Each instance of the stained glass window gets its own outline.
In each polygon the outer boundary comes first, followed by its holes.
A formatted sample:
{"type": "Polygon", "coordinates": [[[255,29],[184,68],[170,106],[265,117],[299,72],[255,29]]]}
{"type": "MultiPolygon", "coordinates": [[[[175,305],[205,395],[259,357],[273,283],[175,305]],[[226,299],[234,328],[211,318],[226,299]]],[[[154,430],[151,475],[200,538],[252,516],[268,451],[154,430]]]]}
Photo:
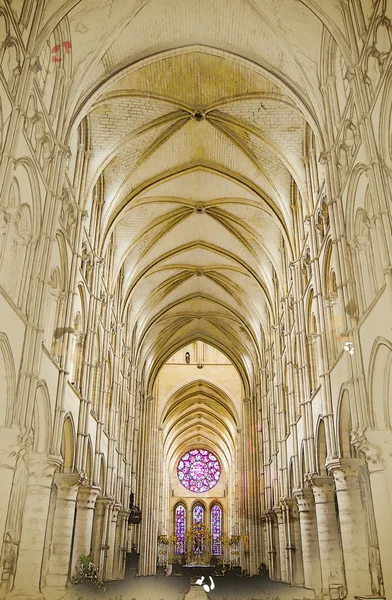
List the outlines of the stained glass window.
{"type": "Polygon", "coordinates": [[[205,492],[214,487],[218,482],[220,478],[221,468],[220,464],[217,458],[213,453],[203,449],[195,449],[185,453],[179,462],[177,472],[179,480],[185,488],[193,492],[200,493],[205,492]]]}
{"type": "Polygon", "coordinates": [[[194,505],[193,514],[193,522],[195,534],[194,537],[194,553],[202,553],[204,545],[203,535],[197,531],[201,529],[204,523],[204,508],[201,504],[194,505]]]}
{"type": "Polygon", "coordinates": [[[211,543],[211,550],[213,555],[221,555],[221,545],[222,523],[222,511],[220,506],[215,504],[211,510],[211,534],[212,538],[211,543]]]}
{"type": "Polygon", "coordinates": [[[178,505],[175,512],[175,533],[176,537],[175,554],[185,554],[185,542],[186,520],[186,513],[184,505],[178,505]]]}

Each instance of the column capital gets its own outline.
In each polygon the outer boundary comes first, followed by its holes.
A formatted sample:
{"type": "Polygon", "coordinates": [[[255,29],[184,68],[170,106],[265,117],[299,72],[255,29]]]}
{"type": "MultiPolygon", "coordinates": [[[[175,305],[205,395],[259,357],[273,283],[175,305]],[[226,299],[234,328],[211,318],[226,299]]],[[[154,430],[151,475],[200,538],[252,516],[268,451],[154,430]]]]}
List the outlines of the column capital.
{"type": "Polygon", "coordinates": [[[96,499],[96,509],[97,511],[102,513],[109,507],[112,502],[112,499],[108,497],[100,496],[96,499]]]}
{"type": "Polygon", "coordinates": [[[121,504],[119,504],[115,503],[113,506],[111,520],[115,522],[117,521],[121,508],[121,504]]]}
{"type": "Polygon", "coordinates": [[[100,487],[96,486],[89,486],[81,485],[78,490],[77,503],[77,509],[94,509],[96,502],[98,496],[100,491],[100,487]]]}
{"type": "Polygon", "coordinates": [[[21,438],[21,433],[19,429],[14,427],[10,428],[2,427],[0,429],[0,464],[8,468],[14,468],[20,451],[26,447],[21,438]]]}
{"type": "Polygon", "coordinates": [[[121,508],[119,512],[119,518],[124,519],[122,520],[128,521],[129,516],[130,512],[131,511],[123,508],[121,508]]]}
{"type": "Polygon", "coordinates": [[[84,476],[77,472],[73,473],[61,473],[57,472],[55,475],[53,480],[57,488],[57,497],[65,500],[69,500],[76,501],[76,499],[79,487],[81,485],[85,482],[84,476]]]}
{"type": "Polygon", "coordinates": [[[298,488],[293,491],[294,496],[297,502],[299,512],[309,512],[314,510],[314,499],[313,494],[311,489],[302,488],[298,488]]]}
{"type": "Polygon", "coordinates": [[[274,518],[275,518],[275,513],[270,509],[265,509],[267,510],[263,511],[262,516],[265,520],[270,521],[274,518]]]}
{"type": "Polygon", "coordinates": [[[273,512],[275,513],[277,519],[278,525],[279,525],[283,524],[283,511],[281,506],[277,506],[273,508],[273,512]]]}
{"type": "MultiPolygon", "coordinates": [[[[364,430],[360,429],[360,430],[351,432],[351,441],[355,448],[365,456],[368,466],[370,472],[381,471],[386,467],[382,456],[383,452],[380,446],[383,444],[382,436],[380,437],[380,432],[375,433],[378,444],[372,443],[365,434],[364,430]]],[[[385,446],[390,447],[391,440],[389,437],[387,445],[385,446]]]]}
{"type": "Polygon", "coordinates": [[[333,475],[337,492],[346,490],[349,488],[359,487],[359,472],[364,463],[363,459],[353,458],[344,458],[332,464],[327,464],[327,470],[333,475]]]}
{"type": "Polygon", "coordinates": [[[315,504],[322,504],[334,501],[335,491],[335,486],[333,477],[313,476],[308,480],[313,492],[315,504]]]}
{"type": "Polygon", "coordinates": [[[291,518],[295,518],[297,515],[297,503],[295,498],[293,497],[287,497],[283,499],[282,504],[282,508],[286,510],[289,514],[291,518]]]}
{"type": "Polygon", "coordinates": [[[30,477],[28,485],[36,485],[44,487],[51,487],[52,485],[54,473],[59,469],[62,463],[61,458],[48,455],[45,453],[39,454],[31,454],[25,457],[25,461],[29,471],[30,477]]]}

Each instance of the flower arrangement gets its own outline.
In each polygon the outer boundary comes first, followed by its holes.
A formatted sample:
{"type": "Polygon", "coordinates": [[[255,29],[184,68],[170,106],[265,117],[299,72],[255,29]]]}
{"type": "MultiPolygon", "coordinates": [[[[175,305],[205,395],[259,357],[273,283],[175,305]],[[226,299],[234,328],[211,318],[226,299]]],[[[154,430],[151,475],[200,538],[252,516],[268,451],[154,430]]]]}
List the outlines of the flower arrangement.
{"type": "Polygon", "coordinates": [[[103,581],[99,577],[99,570],[97,566],[91,561],[89,556],[82,555],[80,558],[80,565],[75,575],[71,579],[71,583],[74,585],[78,585],[82,584],[84,588],[87,584],[90,588],[91,587],[102,589],[102,591],[106,591],[106,586],[103,581]]]}

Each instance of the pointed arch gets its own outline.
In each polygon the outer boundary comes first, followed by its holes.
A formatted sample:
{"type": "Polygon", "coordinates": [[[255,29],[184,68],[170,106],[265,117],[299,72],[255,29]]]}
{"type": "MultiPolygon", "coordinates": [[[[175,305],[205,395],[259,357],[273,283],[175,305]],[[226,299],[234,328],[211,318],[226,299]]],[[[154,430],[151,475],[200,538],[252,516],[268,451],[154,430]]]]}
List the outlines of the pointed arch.
{"type": "Polygon", "coordinates": [[[86,467],[87,485],[92,485],[93,483],[93,453],[91,436],[89,434],[87,441],[86,462],[86,467]]]}
{"type": "Polygon", "coordinates": [[[205,523],[206,507],[204,503],[198,500],[193,503],[192,508],[192,523],[195,533],[193,541],[193,552],[196,554],[202,553],[204,549],[204,536],[197,535],[196,533],[205,523]]]}
{"type": "Polygon", "coordinates": [[[0,331],[0,388],[1,392],[0,411],[0,427],[5,426],[10,426],[12,424],[16,389],[16,375],[13,354],[7,335],[0,331]]]}
{"type": "Polygon", "coordinates": [[[320,417],[317,424],[315,439],[316,441],[316,467],[319,475],[326,475],[327,473],[326,469],[327,449],[326,428],[324,419],[320,417]]]}
{"type": "Polygon", "coordinates": [[[222,541],[223,519],[223,510],[221,504],[215,501],[211,506],[210,514],[211,532],[211,554],[219,557],[222,553],[222,541]]]}
{"type": "Polygon", "coordinates": [[[63,459],[62,472],[67,473],[73,473],[75,461],[76,441],[75,428],[73,419],[72,415],[69,413],[64,417],[62,438],[61,447],[61,454],[63,459]]]}
{"type": "Polygon", "coordinates": [[[343,387],[339,400],[337,410],[336,438],[338,446],[338,454],[340,458],[350,458],[354,456],[354,447],[351,443],[351,434],[353,427],[353,421],[351,413],[349,389],[343,387]]]}
{"type": "Polygon", "coordinates": [[[32,419],[33,439],[33,444],[34,452],[39,453],[49,453],[50,451],[52,427],[51,408],[50,403],[50,397],[47,385],[45,381],[41,380],[38,384],[36,389],[32,419]]]}
{"type": "Polygon", "coordinates": [[[380,430],[392,430],[390,403],[391,403],[392,381],[392,343],[387,339],[380,336],[375,340],[370,357],[368,375],[370,400],[369,404],[370,418],[370,424],[373,429],[380,430]]]}
{"type": "Polygon", "coordinates": [[[180,555],[184,554],[186,546],[186,540],[187,514],[186,507],[182,501],[175,506],[174,511],[174,529],[176,538],[175,547],[175,554],[180,555]]]}

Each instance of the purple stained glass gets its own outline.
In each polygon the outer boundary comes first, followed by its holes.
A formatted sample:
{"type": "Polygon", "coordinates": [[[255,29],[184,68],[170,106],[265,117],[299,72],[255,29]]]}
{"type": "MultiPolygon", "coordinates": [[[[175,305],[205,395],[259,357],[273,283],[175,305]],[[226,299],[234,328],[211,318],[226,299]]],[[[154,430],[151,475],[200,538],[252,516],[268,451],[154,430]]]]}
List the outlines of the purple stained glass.
{"type": "MultiPolygon", "coordinates": [[[[202,505],[196,504],[193,510],[193,521],[195,532],[202,527],[204,520],[204,509],[202,505]]],[[[203,552],[204,546],[204,540],[203,536],[196,533],[194,537],[194,552],[199,553],[203,552]]]]}
{"type": "Polygon", "coordinates": [[[175,533],[176,537],[175,554],[185,554],[185,541],[186,519],[186,513],[184,505],[178,505],[175,512],[175,533]]]}
{"type": "Polygon", "coordinates": [[[177,469],[178,477],[183,486],[187,489],[193,492],[200,493],[205,492],[214,487],[219,482],[221,471],[221,467],[219,461],[216,456],[212,453],[202,449],[195,449],[185,454],[179,462],[177,469]]]}
{"type": "Polygon", "coordinates": [[[222,521],[222,511],[219,505],[214,505],[211,510],[211,524],[212,546],[212,555],[221,555],[221,543],[222,521]]]}

